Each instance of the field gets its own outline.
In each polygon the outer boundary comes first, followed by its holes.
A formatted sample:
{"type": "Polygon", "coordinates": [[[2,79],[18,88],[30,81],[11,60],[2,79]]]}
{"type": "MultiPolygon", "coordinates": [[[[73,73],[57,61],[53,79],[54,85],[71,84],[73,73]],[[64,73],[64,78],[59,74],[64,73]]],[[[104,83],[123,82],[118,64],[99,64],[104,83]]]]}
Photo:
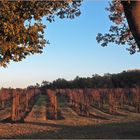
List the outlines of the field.
{"type": "Polygon", "coordinates": [[[58,120],[48,120],[45,107],[47,103],[47,99],[46,95],[40,95],[38,99],[33,107],[31,111],[22,123],[15,123],[1,122],[0,125],[0,138],[32,138],[36,139],[47,138],[57,138],[61,139],[66,138],[76,139],[81,138],[132,138],[140,138],[140,114],[138,113],[134,113],[133,111],[133,107],[129,106],[125,106],[124,110],[119,109],[119,114],[117,115],[112,115],[103,110],[102,111],[95,107],[90,107],[90,115],[89,117],[79,116],[73,109],[68,106],[66,99],[62,97],[58,98],[60,114],[61,118],[60,116],[58,120]]]}

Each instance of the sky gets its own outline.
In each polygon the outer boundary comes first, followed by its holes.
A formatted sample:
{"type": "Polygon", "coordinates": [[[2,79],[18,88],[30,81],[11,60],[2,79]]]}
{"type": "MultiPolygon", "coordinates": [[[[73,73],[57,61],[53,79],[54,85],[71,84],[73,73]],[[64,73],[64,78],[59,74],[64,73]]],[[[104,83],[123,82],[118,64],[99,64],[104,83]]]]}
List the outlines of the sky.
{"type": "Polygon", "coordinates": [[[42,80],[50,81],[50,82],[58,78],[64,78],[68,80],[74,79],[76,76],[85,77],[91,77],[94,73],[102,75],[105,73],[118,73],[124,70],[135,69],[140,69],[140,53],[137,53],[131,56],[127,50],[126,52],[126,46],[119,46],[114,44],[110,44],[104,48],[97,43],[96,38],[97,33],[101,32],[102,33],[108,32],[111,22],[108,18],[108,14],[105,8],[109,3],[105,0],[88,0],[83,2],[81,8],[82,15],[73,20],[67,19],[57,19],[52,23],[47,25],[47,29],[45,31],[45,37],[51,44],[45,47],[42,54],[31,55],[25,59],[21,62],[11,62],[7,68],[0,68],[0,87],[25,88],[30,85],[34,85],[37,83],[41,84],[42,80]]]}

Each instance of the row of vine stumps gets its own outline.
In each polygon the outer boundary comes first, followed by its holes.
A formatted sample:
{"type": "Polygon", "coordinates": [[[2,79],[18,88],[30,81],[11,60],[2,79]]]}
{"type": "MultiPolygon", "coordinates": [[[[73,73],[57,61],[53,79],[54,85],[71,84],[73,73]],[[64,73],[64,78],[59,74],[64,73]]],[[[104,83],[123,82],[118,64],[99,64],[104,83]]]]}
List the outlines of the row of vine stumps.
{"type": "Polygon", "coordinates": [[[46,91],[41,94],[40,94],[38,99],[34,105],[31,111],[27,117],[25,119],[26,122],[32,122],[39,121],[54,120],[60,119],[62,118],[61,115],[60,110],[58,106],[57,97],[54,91],[48,90],[46,90],[46,91]]]}
{"type": "Polygon", "coordinates": [[[23,122],[24,119],[31,110],[39,95],[41,93],[39,89],[37,88],[19,89],[8,89],[2,88],[0,91],[0,120],[2,121],[19,122],[23,122]]]}
{"type": "Polygon", "coordinates": [[[115,116],[119,115],[123,115],[124,110],[132,112],[139,113],[140,111],[140,89],[138,88],[128,88],[101,89],[47,89],[31,88],[29,89],[1,89],[0,94],[0,119],[1,121],[6,120],[11,120],[12,122],[25,121],[37,121],[56,120],[65,119],[62,112],[61,111],[64,107],[68,107],[70,108],[77,113],[77,115],[85,117],[90,117],[103,118],[103,112],[105,117],[107,120],[110,114],[115,116]],[[97,109],[98,111],[98,116],[95,112],[95,109],[97,113],[97,109]]]}
{"type": "MultiPolygon", "coordinates": [[[[56,89],[55,92],[57,93],[58,97],[60,96],[65,97],[65,98],[68,102],[68,104],[67,105],[73,109],[78,115],[86,117],[98,117],[94,112],[93,110],[97,109],[107,114],[113,115],[116,116],[122,116],[125,114],[122,112],[127,110],[129,112],[140,113],[140,89],[138,88],[124,88],[126,89],[119,88],[113,89],[56,89]]],[[[67,104],[63,105],[65,106],[67,104]]],[[[102,117],[102,116],[103,115],[99,116],[102,117]]],[[[65,103],[64,101],[62,102],[65,103]]]]}

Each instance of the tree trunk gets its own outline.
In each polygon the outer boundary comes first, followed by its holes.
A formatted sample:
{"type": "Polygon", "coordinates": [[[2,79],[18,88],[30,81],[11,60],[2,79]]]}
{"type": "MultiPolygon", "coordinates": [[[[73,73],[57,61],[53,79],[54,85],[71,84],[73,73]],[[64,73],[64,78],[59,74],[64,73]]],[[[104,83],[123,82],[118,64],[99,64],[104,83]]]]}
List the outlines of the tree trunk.
{"type": "Polygon", "coordinates": [[[4,109],[5,107],[5,101],[3,99],[1,102],[1,108],[4,109]]]}
{"type": "Polygon", "coordinates": [[[131,0],[126,0],[128,1],[121,0],[121,2],[123,6],[125,15],[129,25],[130,29],[135,40],[140,50],[140,1],[138,0],[135,1],[131,0]]]}

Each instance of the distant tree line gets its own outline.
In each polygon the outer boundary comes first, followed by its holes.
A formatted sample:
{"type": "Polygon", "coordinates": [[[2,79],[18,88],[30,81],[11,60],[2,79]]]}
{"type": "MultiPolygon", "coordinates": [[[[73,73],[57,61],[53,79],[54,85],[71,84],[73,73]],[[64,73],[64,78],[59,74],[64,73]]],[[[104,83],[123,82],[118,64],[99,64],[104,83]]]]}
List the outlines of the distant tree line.
{"type": "Polygon", "coordinates": [[[97,74],[92,75],[92,77],[80,77],[78,76],[73,80],[68,81],[68,80],[61,78],[57,78],[59,79],[52,81],[54,82],[43,81],[40,87],[45,88],[51,89],[60,88],[64,89],[65,88],[71,88],[69,89],[78,88],[125,88],[140,87],[140,70],[127,70],[129,71],[124,71],[120,73],[116,74],[113,74],[107,73],[102,76],[101,76],[97,74]]]}

